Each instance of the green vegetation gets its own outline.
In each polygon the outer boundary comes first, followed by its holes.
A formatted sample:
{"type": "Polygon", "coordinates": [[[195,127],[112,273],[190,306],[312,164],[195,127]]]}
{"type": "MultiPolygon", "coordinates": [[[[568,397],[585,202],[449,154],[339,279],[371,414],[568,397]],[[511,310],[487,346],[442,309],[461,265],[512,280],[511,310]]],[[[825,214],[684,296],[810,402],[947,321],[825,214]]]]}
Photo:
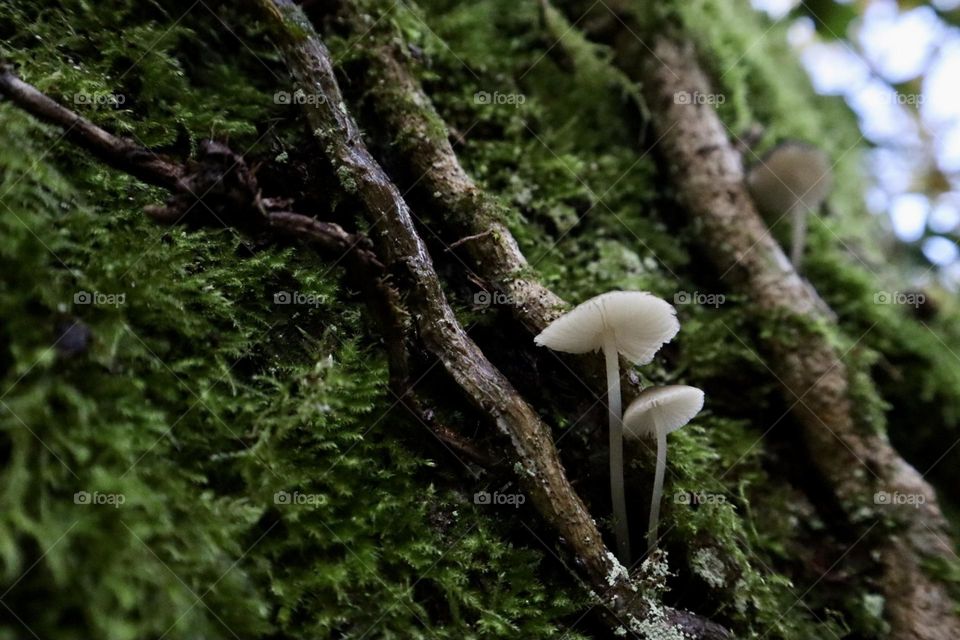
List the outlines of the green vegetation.
{"type": "MultiPolygon", "coordinates": [[[[103,639],[273,637],[544,637],[560,633],[586,597],[542,560],[546,551],[512,544],[508,533],[531,514],[503,514],[504,507],[474,506],[468,470],[425,443],[424,427],[396,407],[388,390],[384,356],[360,304],[340,285],[339,270],[304,251],[260,246],[232,232],[158,228],[141,211],[164,195],[91,160],[9,105],[2,105],[0,137],[0,238],[2,345],[0,587],[4,603],[41,638],[98,637],[103,639]],[[275,294],[307,295],[309,304],[274,304],[275,294]],[[89,342],[76,338],[88,327],[89,342]]],[[[201,7],[173,26],[184,11],[118,1],[107,12],[76,1],[61,12],[38,12],[26,1],[5,12],[3,54],[21,62],[23,76],[70,105],[74,94],[129,96],[121,108],[76,108],[99,123],[152,145],[172,143],[183,126],[193,139],[225,135],[236,148],[277,155],[284,139],[302,137],[302,125],[272,103],[274,77],[253,55],[270,60],[273,52],[251,32],[239,36],[259,53],[242,46],[201,7]]],[[[27,630],[5,610],[0,617],[0,638],[23,638],[27,630]]]]}
{"type": "MultiPolygon", "coordinates": [[[[434,442],[388,391],[385,358],[374,327],[336,267],[303,250],[266,246],[230,231],[157,227],[141,211],[165,194],[106,168],[59,139],[61,134],[0,103],[0,530],[0,640],[26,637],[11,610],[44,640],[227,637],[540,638],[589,636],[589,598],[540,538],[532,510],[473,504],[472,493],[489,487],[434,442]],[[275,294],[307,295],[310,304],[276,304],[275,294]],[[82,305],[84,291],[102,303],[82,305]]],[[[760,439],[786,408],[754,338],[758,329],[748,316],[750,302],[730,295],[697,262],[691,229],[652,154],[637,152],[651,144],[636,89],[609,66],[609,53],[533,2],[423,0],[417,7],[396,7],[377,32],[420,48],[417,72],[449,127],[467,141],[457,149],[470,174],[502,200],[509,224],[534,268],[556,292],[574,303],[612,288],[646,289],[671,300],[678,291],[724,296],[719,304],[678,304],[683,330],[663,363],[639,371],[649,381],[693,383],[708,391],[707,412],[673,440],[663,515],[670,573],[663,598],[728,624],[743,638],[877,637],[883,603],[868,588],[847,597],[819,589],[792,606],[811,584],[800,549],[824,527],[794,476],[775,462],[792,423],[786,417],[767,441],[760,439]],[[674,496],[714,496],[694,509],[674,496]],[[515,97],[503,103],[477,101],[479,92],[515,97]]],[[[294,106],[274,104],[273,92],[290,89],[275,52],[250,15],[188,3],[67,0],[55,11],[34,0],[11,0],[0,11],[0,56],[17,62],[24,78],[103,126],[152,146],[186,152],[211,135],[261,161],[315,153],[294,106]],[[122,96],[122,104],[90,104],[106,96],[122,96]]],[[[960,390],[958,310],[945,305],[923,325],[902,308],[874,303],[877,290],[896,290],[891,268],[873,263],[874,241],[852,240],[867,216],[858,201],[855,123],[838,102],[813,96],[776,27],[754,45],[766,23],[744,19],[744,1],[677,2],[672,14],[699,42],[728,99],[720,111],[735,134],[758,122],[766,127],[761,150],[788,136],[822,143],[839,163],[835,216],[813,225],[808,276],[839,313],[865,421],[907,443],[911,460],[943,453],[933,434],[959,429],[960,390]],[[848,255],[854,245],[869,267],[848,255]]],[[[330,36],[331,50],[346,65],[363,63],[363,52],[341,35],[330,36]]],[[[344,196],[326,192],[321,205],[334,210],[344,196]]],[[[956,579],[957,567],[935,568],[956,579]]]]}

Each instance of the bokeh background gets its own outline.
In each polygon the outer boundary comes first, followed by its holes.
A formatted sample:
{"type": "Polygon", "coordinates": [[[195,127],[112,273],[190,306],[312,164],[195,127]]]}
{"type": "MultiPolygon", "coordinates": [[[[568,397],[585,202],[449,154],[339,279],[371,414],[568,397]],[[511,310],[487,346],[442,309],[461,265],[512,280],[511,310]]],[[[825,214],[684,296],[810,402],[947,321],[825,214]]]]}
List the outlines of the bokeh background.
{"type": "Polygon", "coordinates": [[[883,0],[840,1],[832,0],[752,0],[754,6],[771,17],[771,27],[787,24],[790,44],[797,52],[818,93],[842,98],[858,116],[862,135],[871,148],[864,167],[866,204],[877,220],[891,234],[890,250],[901,254],[917,267],[910,277],[918,288],[936,282],[955,292],[960,290],[960,67],[960,0],[937,0],[930,2],[883,0]]]}

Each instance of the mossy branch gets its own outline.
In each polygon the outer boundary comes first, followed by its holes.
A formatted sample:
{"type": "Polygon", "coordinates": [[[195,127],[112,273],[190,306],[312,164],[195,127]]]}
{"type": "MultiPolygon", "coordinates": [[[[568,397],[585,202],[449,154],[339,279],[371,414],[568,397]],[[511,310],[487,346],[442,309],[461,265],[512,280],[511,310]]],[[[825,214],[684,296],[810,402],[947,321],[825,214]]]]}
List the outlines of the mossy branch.
{"type": "MultiPolygon", "coordinates": [[[[542,283],[532,271],[513,234],[503,221],[506,217],[505,205],[478,185],[463,168],[450,142],[448,128],[421,85],[408,68],[396,39],[383,37],[382,29],[372,27],[356,2],[338,3],[339,13],[349,30],[364,42],[358,53],[365,60],[363,87],[379,119],[375,125],[388,134],[399,157],[417,178],[417,188],[431,208],[421,212],[421,220],[433,225],[441,236],[452,239],[447,248],[463,246],[469,255],[472,269],[499,293],[512,314],[533,336],[541,331],[571,305],[542,283]]],[[[606,393],[606,372],[601,359],[592,354],[584,356],[558,355],[576,364],[570,368],[582,373],[596,395],[602,398],[606,393]]],[[[621,384],[626,405],[642,390],[631,363],[621,359],[621,384]]]]}
{"type": "Polygon", "coordinates": [[[411,341],[405,312],[396,290],[387,283],[384,266],[370,247],[370,241],[365,236],[348,232],[339,225],[287,210],[288,202],[282,198],[262,198],[256,179],[243,158],[223,144],[208,140],[200,144],[199,160],[183,164],[157,154],[128,139],[117,137],[53,100],[17,76],[11,67],[0,66],[0,93],[25,111],[43,121],[64,128],[65,137],[115,168],[153,185],[163,187],[172,193],[165,206],[149,206],[145,213],[161,223],[221,224],[249,231],[263,232],[312,246],[332,260],[345,259],[352,282],[360,288],[384,335],[391,374],[391,388],[398,401],[431,430],[444,445],[484,466],[492,466],[495,462],[490,454],[461,434],[431,417],[411,389],[407,349],[411,341]]]}
{"type": "Polygon", "coordinates": [[[128,139],[115,136],[55,101],[18,77],[10,65],[1,65],[0,70],[0,94],[41,121],[61,127],[67,139],[110,165],[147,183],[171,191],[171,197],[166,206],[148,207],[147,214],[161,222],[210,222],[208,216],[216,217],[221,224],[236,223],[236,212],[230,218],[224,205],[231,204],[242,212],[242,218],[255,218],[259,225],[284,235],[308,241],[336,258],[350,254],[367,273],[383,270],[383,266],[369,247],[369,241],[334,224],[317,220],[309,216],[285,210],[286,200],[262,198],[255,177],[243,158],[223,144],[208,140],[201,143],[198,161],[182,163],[155,153],[128,139]]]}
{"type": "Polygon", "coordinates": [[[451,310],[425,245],[414,225],[412,214],[404,198],[362,141],[359,129],[346,108],[327,49],[300,8],[290,0],[256,0],[296,82],[317,92],[323,98],[305,106],[306,118],[345,187],[361,200],[372,225],[379,250],[388,267],[409,290],[408,300],[426,349],[435,355],[468,398],[493,420],[512,445],[521,485],[542,517],[566,540],[587,580],[605,605],[610,626],[629,628],[655,618],[667,627],[676,622],[688,633],[704,639],[728,637],[726,630],[690,614],[655,608],[603,544],[595,522],[567,479],[547,426],[467,335],[451,310]]]}

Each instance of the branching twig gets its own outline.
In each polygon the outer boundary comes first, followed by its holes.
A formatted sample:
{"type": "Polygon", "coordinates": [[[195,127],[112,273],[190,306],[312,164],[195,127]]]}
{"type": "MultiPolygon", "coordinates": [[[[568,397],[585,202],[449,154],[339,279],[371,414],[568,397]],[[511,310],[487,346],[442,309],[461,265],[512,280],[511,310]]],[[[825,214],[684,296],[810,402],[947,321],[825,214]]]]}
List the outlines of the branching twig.
{"type": "MultiPolygon", "coordinates": [[[[306,118],[346,189],[357,194],[377,231],[375,237],[383,259],[410,290],[409,301],[425,347],[440,359],[446,370],[473,403],[490,416],[512,444],[521,484],[539,513],[566,540],[590,584],[612,614],[613,625],[631,626],[632,620],[658,616],[601,541],[599,530],[565,475],[547,426],[464,332],[448,304],[427,250],[415,227],[407,202],[363,144],[357,125],[347,111],[326,48],[299,7],[290,0],[257,0],[296,82],[321,94],[322,99],[306,105],[306,118]]],[[[726,637],[726,632],[715,625],[696,619],[707,630],[697,637],[726,637]]]]}
{"type": "Polygon", "coordinates": [[[421,406],[420,401],[409,389],[410,374],[407,357],[408,340],[405,313],[396,290],[387,284],[384,266],[372,250],[369,239],[348,232],[338,225],[284,209],[286,200],[261,198],[256,180],[243,158],[221,143],[203,141],[198,161],[184,164],[159,156],[128,139],[117,137],[56,102],[19,78],[10,66],[0,65],[0,93],[25,111],[45,122],[63,127],[66,138],[112,166],[150,184],[168,189],[172,195],[165,206],[149,206],[146,211],[155,220],[166,223],[220,221],[253,230],[266,230],[293,240],[307,243],[333,259],[344,258],[350,267],[350,278],[364,291],[366,300],[380,324],[385,340],[391,375],[391,387],[398,400],[446,445],[486,467],[492,464],[491,456],[464,436],[434,419],[421,406]]]}

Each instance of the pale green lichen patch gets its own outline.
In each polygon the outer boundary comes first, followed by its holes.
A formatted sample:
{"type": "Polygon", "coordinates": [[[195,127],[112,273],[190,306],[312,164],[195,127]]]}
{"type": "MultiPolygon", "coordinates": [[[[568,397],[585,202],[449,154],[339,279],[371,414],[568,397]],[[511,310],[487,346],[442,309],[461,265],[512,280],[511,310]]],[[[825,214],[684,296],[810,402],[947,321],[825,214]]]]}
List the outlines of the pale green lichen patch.
{"type": "Polygon", "coordinates": [[[667,552],[661,549],[655,549],[648,557],[644,559],[640,566],[640,576],[644,583],[644,585],[649,591],[654,592],[662,591],[666,589],[666,582],[670,574],[667,552]]]}
{"type": "Polygon", "coordinates": [[[607,551],[607,559],[610,565],[610,569],[606,578],[607,585],[611,587],[619,583],[629,580],[629,575],[628,571],[611,552],[607,551]]]}
{"type": "Polygon", "coordinates": [[[628,617],[631,631],[645,640],[690,640],[690,636],[684,633],[682,629],[672,624],[667,620],[666,613],[661,605],[647,597],[646,601],[648,609],[647,615],[641,620],[632,616],[628,617]]]}
{"type": "Polygon", "coordinates": [[[725,586],[727,578],[724,565],[714,549],[708,547],[696,550],[691,559],[690,565],[694,572],[706,582],[710,586],[715,589],[719,589],[725,586]]]}

